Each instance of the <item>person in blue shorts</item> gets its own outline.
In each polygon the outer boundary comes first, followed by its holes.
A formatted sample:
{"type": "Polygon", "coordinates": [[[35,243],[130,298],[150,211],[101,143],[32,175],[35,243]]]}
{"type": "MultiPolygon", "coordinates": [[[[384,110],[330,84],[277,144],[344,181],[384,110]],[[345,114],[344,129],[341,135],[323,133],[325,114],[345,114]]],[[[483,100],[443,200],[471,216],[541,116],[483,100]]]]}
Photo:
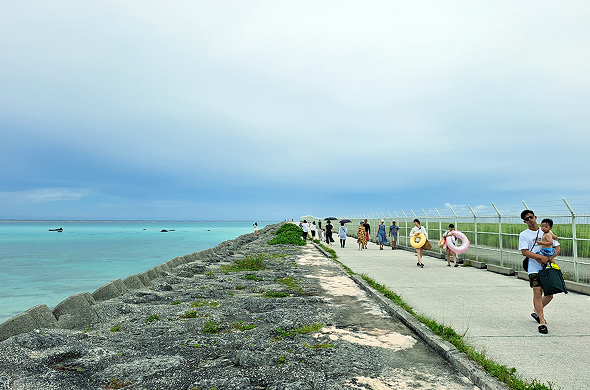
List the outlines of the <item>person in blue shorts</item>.
{"type": "Polygon", "coordinates": [[[392,243],[391,242],[392,250],[396,249],[396,246],[399,229],[399,226],[396,225],[396,221],[392,221],[392,223],[389,228],[389,235],[391,239],[392,243]]]}
{"type": "Polygon", "coordinates": [[[541,229],[543,233],[542,239],[538,243],[539,246],[541,246],[540,254],[544,256],[550,257],[555,254],[555,250],[553,247],[553,240],[559,239],[551,231],[553,225],[553,221],[547,218],[542,220],[541,225],[541,229]]]}

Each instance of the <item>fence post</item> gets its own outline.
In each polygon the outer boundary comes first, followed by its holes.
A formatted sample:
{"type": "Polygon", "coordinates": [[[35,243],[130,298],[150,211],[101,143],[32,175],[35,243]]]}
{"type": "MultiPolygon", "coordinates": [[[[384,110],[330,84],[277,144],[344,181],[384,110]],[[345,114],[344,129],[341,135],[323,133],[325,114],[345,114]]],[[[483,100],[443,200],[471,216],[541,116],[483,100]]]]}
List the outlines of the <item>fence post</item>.
{"type": "Polygon", "coordinates": [[[422,210],[425,216],[426,220],[426,226],[427,238],[429,234],[429,227],[428,227],[429,225],[428,216],[424,209],[422,207],[422,210]]]}
{"type": "MultiPolygon", "coordinates": [[[[492,203],[492,205],[497,213],[499,218],[499,238],[500,258],[500,265],[503,266],[503,251],[502,232],[502,216],[498,210],[494,203],[492,203]]],[[[527,207],[526,205],[525,203],[525,207],[527,207]]],[[[524,205],[524,200],[523,203],[524,205]]]]}
{"type": "MultiPolygon", "coordinates": [[[[441,240],[443,235],[442,230],[442,217],[439,211],[438,211],[436,207],[435,210],[437,213],[439,217],[439,237],[441,240]]],[[[439,247],[439,254],[442,254],[443,247],[439,247]]]]}
{"type": "Polygon", "coordinates": [[[477,222],[477,218],[476,214],[473,210],[469,204],[468,206],[474,217],[474,231],[475,251],[475,255],[477,261],[478,259],[478,237],[477,222]]]}
{"type": "Polygon", "coordinates": [[[571,214],[572,218],[572,248],[573,252],[572,252],[574,259],[574,268],[575,278],[576,282],[579,282],[578,261],[577,241],[576,222],[576,217],[574,212],[565,198],[561,198],[569,210],[571,214]]]}
{"type": "Polygon", "coordinates": [[[407,230],[408,221],[407,216],[404,210],[402,210],[403,215],[404,213],[405,221],[405,235],[404,235],[406,243],[405,243],[407,247],[409,241],[408,240],[408,228],[407,230]]]}
{"type": "Polygon", "coordinates": [[[458,222],[457,215],[454,211],[451,205],[449,205],[449,207],[451,210],[455,218],[455,229],[458,229],[458,222]]]}

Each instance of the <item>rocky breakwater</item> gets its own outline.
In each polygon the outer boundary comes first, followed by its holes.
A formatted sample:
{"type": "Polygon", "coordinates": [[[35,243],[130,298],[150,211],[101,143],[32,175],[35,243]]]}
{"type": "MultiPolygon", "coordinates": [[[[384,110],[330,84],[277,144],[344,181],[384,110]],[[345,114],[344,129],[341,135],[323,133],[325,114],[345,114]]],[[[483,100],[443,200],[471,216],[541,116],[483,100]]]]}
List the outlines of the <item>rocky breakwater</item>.
{"type": "Polygon", "coordinates": [[[257,236],[250,234],[223,243],[213,249],[177,258],[143,273],[109,283],[93,293],[81,293],[68,298],[51,310],[42,304],[0,325],[4,341],[0,342],[0,389],[189,389],[360,389],[413,388],[474,389],[473,385],[418,339],[406,328],[384,312],[332,261],[327,259],[312,245],[301,247],[267,244],[279,225],[270,225],[261,230],[257,236]]]}

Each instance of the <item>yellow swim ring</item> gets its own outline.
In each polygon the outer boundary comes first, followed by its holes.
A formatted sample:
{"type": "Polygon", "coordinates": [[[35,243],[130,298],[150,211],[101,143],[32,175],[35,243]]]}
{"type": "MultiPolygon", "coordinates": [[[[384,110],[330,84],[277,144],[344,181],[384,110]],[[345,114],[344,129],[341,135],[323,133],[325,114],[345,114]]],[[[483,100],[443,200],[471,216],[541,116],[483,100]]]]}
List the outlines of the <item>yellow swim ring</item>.
{"type": "Polygon", "coordinates": [[[422,233],[418,233],[420,234],[411,237],[410,242],[411,246],[415,248],[421,248],[426,242],[426,238],[424,234],[422,233]]]}

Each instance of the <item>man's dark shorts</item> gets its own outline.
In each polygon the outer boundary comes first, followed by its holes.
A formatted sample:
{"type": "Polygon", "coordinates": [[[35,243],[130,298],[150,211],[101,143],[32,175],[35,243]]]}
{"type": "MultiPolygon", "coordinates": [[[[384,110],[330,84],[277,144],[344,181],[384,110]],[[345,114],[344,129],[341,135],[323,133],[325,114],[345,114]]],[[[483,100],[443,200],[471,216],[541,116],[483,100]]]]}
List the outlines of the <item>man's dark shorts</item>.
{"type": "Polygon", "coordinates": [[[531,288],[536,287],[541,287],[540,279],[537,273],[533,273],[528,275],[529,276],[530,286],[531,288]]]}

